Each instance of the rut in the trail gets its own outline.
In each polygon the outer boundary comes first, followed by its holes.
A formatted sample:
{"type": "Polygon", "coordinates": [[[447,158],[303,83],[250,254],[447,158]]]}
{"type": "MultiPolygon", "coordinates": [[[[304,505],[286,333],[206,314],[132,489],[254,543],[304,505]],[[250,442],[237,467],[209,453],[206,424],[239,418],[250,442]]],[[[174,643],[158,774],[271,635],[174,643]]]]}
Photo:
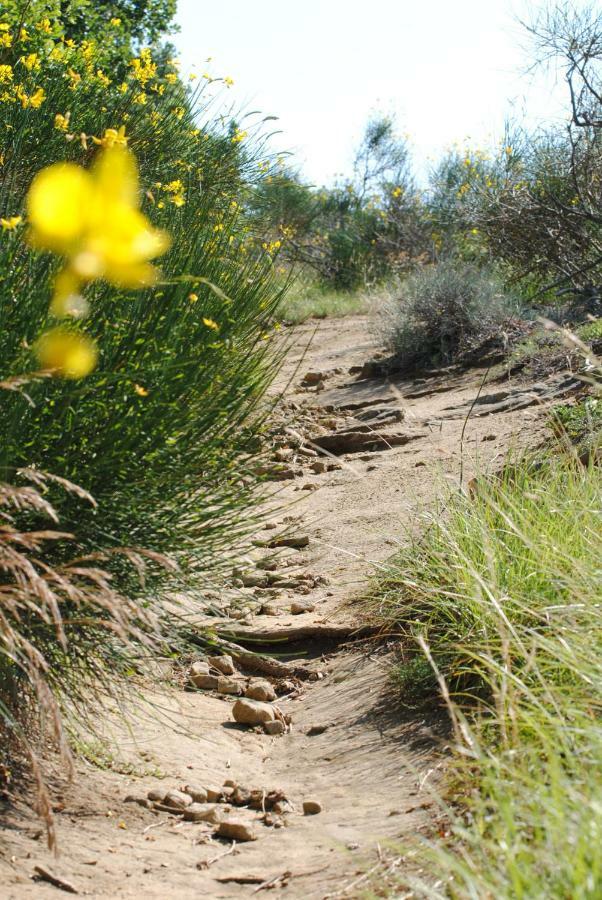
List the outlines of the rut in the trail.
{"type": "Polygon", "coordinates": [[[243,898],[268,891],[296,898],[356,897],[361,893],[374,866],[392,873],[407,862],[393,848],[434,825],[437,813],[430,794],[445,757],[446,721],[437,709],[427,713],[404,709],[388,680],[395,638],[367,638],[361,606],[352,602],[369,577],[414,530],[446,480],[471,479],[476,466],[497,468],[508,447],[534,446],[544,434],[546,407],[575,388],[570,378],[558,377],[526,386],[505,378],[490,383],[484,370],[450,371],[411,380],[375,376],[376,367],[365,366],[380,349],[368,338],[364,316],[300,327],[279,384],[290,384],[273,424],[273,454],[265,473],[279,493],[273,511],[225,585],[207,586],[208,615],[195,623],[200,653],[183,668],[182,690],[158,694],[144,687],[149,712],[139,708],[128,729],[122,720],[103,722],[114,752],[102,767],[81,765],[72,786],[57,779],[56,817],[61,854],[56,860],[45,851],[40,825],[19,802],[8,814],[2,837],[2,898],[57,898],[60,887],[32,878],[38,865],[86,896],[102,898],[243,898]],[[232,710],[251,689],[250,700],[271,707],[267,728],[236,723],[232,710]],[[232,667],[223,672],[208,659],[203,635],[208,628],[216,637],[210,653],[231,655],[232,667]],[[168,793],[194,791],[191,802],[168,793]],[[304,815],[303,804],[309,801],[316,805],[304,815]],[[240,820],[232,829],[219,823],[240,820]]]}

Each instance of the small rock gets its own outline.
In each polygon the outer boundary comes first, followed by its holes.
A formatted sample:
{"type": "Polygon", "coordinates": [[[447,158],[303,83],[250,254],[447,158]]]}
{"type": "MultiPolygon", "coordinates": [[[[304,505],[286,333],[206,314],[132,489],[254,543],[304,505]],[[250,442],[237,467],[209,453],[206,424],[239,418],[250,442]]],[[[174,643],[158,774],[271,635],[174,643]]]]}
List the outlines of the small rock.
{"type": "Polygon", "coordinates": [[[284,734],[286,730],[286,727],[284,722],[280,720],[273,720],[273,721],[264,722],[263,726],[265,733],[272,736],[276,736],[284,734]]]}
{"type": "Polygon", "coordinates": [[[201,804],[206,803],[208,799],[207,791],[204,787],[193,785],[186,785],[184,791],[184,792],[192,797],[194,803],[201,804]]]}
{"type": "Polygon", "coordinates": [[[497,439],[497,435],[495,434],[490,434],[483,436],[481,440],[485,442],[493,441],[497,439]]]}
{"type": "Polygon", "coordinates": [[[191,665],[190,672],[190,676],[199,675],[210,675],[209,663],[205,660],[200,660],[195,662],[191,665]]]}
{"type": "Polygon", "coordinates": [[[241,786],[237,786],[233,791],[230,798],[232,803],[237,806],[245,806],[249,804],[251,797],[251,792],[247,789],[241,786]]]}
{"type": "Polygon", "coordinates": [[[187,793],[175,790],[166,793],[162,802],[166,806],[177,809],[183,809],[189,806],[193,803],[193,798],[187,793]]]}
{"type": "Polygon", "coordinates": [[[247,699],[239,699],[235,703],[232,709],[233,719],[240,723],[252,725],[262,724],[276,720],[276,715],[275,708],[268,704],[258,701],[247,699]]]}
{"type": "Polygon", "coordinates": [[[219,676],[217,680],[217,689],[219,693],[234,695],[241,695],[243,692],[243,685],[235,679],[225,676],[219,676]]]}
{"type": "Polygon", "coordinates": [[[273,811],[279,815],[283,815],[291,811],[291,806],[288,800],[284,799],[275,802],[272,807],[273,811]]]}
{"type": "Polygon", "coordinates": [[[223,655],[208,657],[208,662],[211,666],[219,671],[224,675],[230,675],[234,674],[236,670],[231,656],[225,654],[223,655]]]}
{"type": "Polygon", "coordinates": [[[306,732],[307,736],[317,736],[324,733],[330,726],[327,724],[323,724],[321,725],[314,725],[308,728],[306,732]]]}
{"type": "Polygon", "coordinates": [[[233,790],[238,786],[236,782],[232,779],[226,779],[224,782],[224,787],[228,787],[233,789],[233,790]]]}
{"type": "Polygon", "coordinates": [[[313,472],[317,474],[321,474],[327,471],[327,463],[323,460],[318,459],[311,463],[310,467],[313,472]]]}
{"type": "Polygon", "coordinates": [[[277,461],[282,462],[286,462],[290,460],[294,457],[294,450],[291,448],[278,448],[274,453],[274,457],[277,461]]]}
{"type": "Polygon", "coordinates": [[[319,485],[314,483],[307,483],[303,485],[298,489],[305,491],[315,491],[319,489],[319,485]]]}
{"type": "Polygon", "coordinates": [[[422,460],[419,460],[415,463],[415,467],[424,467],[426,466],[426,462],[422,460]]]}
{"type": "Polygon", "coordinates": [[[291,603],[290,612],[295,615],[311,612],[315,610],[315,605],[312,601],[306,600],[296,600],[291,603]]]}
{"type": "Polygon", "coordinates": [[[151,808],[151,801],[145,797],[134,795],[127,795],[124,799],[123,803],[134,803],[145,808],[151,808]]]}
{"type": "Polygon", "coordinates": [[[250,682],[245,692],[245,697],[255,700],[266,702],[272,701],[276,699],[276,693],[270,682],[263,680],[250,682]]]}
{"type": "Polygon", "coordinates": [[[213,786],[209,786],[205,788],[207,797],[207,802],[212,803],[219,803],[223,798],[224,792],[222,787],[213,786]]]}
{"type": "Polygon", "coordinates": [[[270,548],[283,547],[290,547],[294,549],[301,549],[309,545],[309,536],[304,534],[295,535],[280,536],[271,540],[268,545],[270,548]]]}
{"type": "Polygon", "coordinates": [[[281,615],[281,610],[276,606],[272,604],[262,604],[260,612],[264,615],[273,616],[277,616],[281,615]]]}
{"type": "Polygon", "coordinates": [[[265,576],[259,573],[253,572],[255,573],[246,573],[241,576],[241,580],[244,587],[261,587],[265,585],[266,581],[265,576]]]}
{"type": "Polygon", "coordinates": [[[302,447],[298,451],[299,454],[307,458],[316,458],[319,454],[314,450],[310,448],[302,447]]]}
{"type": "Polygon", "coordinates": [[[200,689],[207,690],[218,690],[218,676],[199,674],[197,675],[191,676],[191,680],[194,686],[200,689]]]}
{"type": "Polygon", "coordinates": [[[241,842],[255,841],[258,838],[251,824],[246,822],[242,819],[234,818],[224,820],[220,823],[216,832],[218,836],[241,842]]]}
{"type": "Polygon", "coordinates": [[[147,798],[151,801],[163,803],[166,795],[166,790],[157,788],[149,790],[147,794],[147,798]]]}
{"type": "Polygon", "coordinates": [[[302,386],[313,386],[318,384],[323,381],[325,377],[325,373],[318,371],[311,371],[306,373],[304,377],[302,382],[302,386]]]}
{"type": "Polygon", "coordinates": [[[297,685],[292,681],[284,679],[278,682],[277,687],[277,691],[279,695],[291,693],[297,690],[297,685]]]}
{"type": "Polygon", "coordinates": [[[304,815],[314,815],[319,814],[322,810],[322,806],[318,801],[312,800],[303,801],[303,811],[304,815]]]}
{"type": "Polygon", "coordinates": [[[221,822],[224,814],[224,810],[209,803],[194,803],[184,810],[184,819],[187,821],[198,822],[202,821],[217,824],[221,822]]]}

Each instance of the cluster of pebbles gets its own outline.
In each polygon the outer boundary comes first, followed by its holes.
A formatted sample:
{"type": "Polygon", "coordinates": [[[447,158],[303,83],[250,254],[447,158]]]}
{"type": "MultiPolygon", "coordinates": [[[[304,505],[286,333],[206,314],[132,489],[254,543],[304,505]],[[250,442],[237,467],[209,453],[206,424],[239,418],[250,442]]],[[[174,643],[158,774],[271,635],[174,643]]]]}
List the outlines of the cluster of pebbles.
{"type": "MultiPolygon", "coordinates": [[[[187,822],[207,824],[215,836],[239,842],[255,841],[258,836],[255,826],[258,822],[268,827],[279,828],[287,825],[287,815],[296,811],[282,790],[249,789],[229,779],[225,781],[223,786],[200,786],[189,784],[173,790],[158,788],[149,791],[146,797],[127,796],[124,802],[134,802],[146,808],[180,817],[187,822]]],[[[302,807],[304,815],[314,815],[322,812],[321,804],[315,800],[305,800],[302,807]]]]}
{"type": "Polygon", "coordinates": [[[196,688],[238,698],[232,708],[232,714],[235,721],[241,724],[260,727],[265,733],[274,736],[281,735],[290,730],[292,719],[275,704],[278,695],[288,695],[297,693],[298,685],[295,681],[286,679],[277,680],[276,686],[266,679],[245,676],[237,671],[231,656],[225,654],[211,657],[191,663],[189,675],[190,684],[196,688]]]}

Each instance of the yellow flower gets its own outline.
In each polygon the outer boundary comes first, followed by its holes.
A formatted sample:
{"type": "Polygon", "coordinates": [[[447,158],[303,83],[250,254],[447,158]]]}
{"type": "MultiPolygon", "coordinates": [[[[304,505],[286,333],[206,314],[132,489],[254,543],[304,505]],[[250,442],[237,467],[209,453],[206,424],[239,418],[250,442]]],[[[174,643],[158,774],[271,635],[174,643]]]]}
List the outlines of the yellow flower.
{"type": "Polygon", "coordinates": [[[70,116],[70,112],[67,112],[65,116],[59,113],[55,114],[54,124],[54,128],[60,131],[66,132],[69,126],[70,116]]]}
{"type": "Polygon", "coordinates": [[[188,295],[188,300],[192,303],[197,302],[198,300],[198,296],[197,294],[193,292],[188,295]]]}
{"type": "MultiPolygon", "coordinates": [[[[0,30],[0,48],[10,48],[12,45],[12,36],[9,31],[2,29],[4,30],[0,30]]],[[[2,23],[3,25],[6,23],[2,23]]]]}
{"type": "Polygon", "coordinates": [[[8,83],[13,80],[13,68],[9,65],[0,65],[0,84],[4,84],[8,83]]]}
{"type": "Polygon", "coordinates": [[[172,113],[179,121],[183,118],[185,112],[184,108],[180,107],[177,107],[172,109],[172,113]]]}
{"type": "Polygon", "coordinates": [[[51,26],[51,22],[49,18],[44,18],[36,26],[38,30],[44,33],[50,33],[52,29],[51,26]]]}
{"type": "Polygon", "coordinates": [[[117,17],[114,17],[110,19],[110,23],[109,24],[113,27],[119,27],[121,24],[121,19],[117,17]]]}
{"type": "Polygon", "coordinates": [[[57,327],[43,334],[37,342],[34,348],[37,358],[44,369],[53,371],[58,375],[70,379],[77,379],[85,377],[95,368],[98,355],[94,342],[88,337],[61,327],[57,327]]]}
{"type": "Polygon", "coordinates": [[[402,193],[402,189],[401,187],[397,187],[392,191],[392,195],[394,198],[398,198],[402,193]]]}
{"type": "Polygon", "coordinates": [[[134,383],[134,389],[136,393],[140,396],[144,397],[148,396],[149,391],[142,386],[136,383],[134,383]]]}
{"type": "Polygon", "coordinates": [[[67,271],[81,282],[101,278],[117,286],[128,288],[138,288],[150,285],[156,281],[157,273],[149,261],[164,253],[170,244],[167,234],[154,228],[138,208],[138,176],[134,156],[124,147],[116,145],[100,154],[90,172],[72,163],[56,163],[38,173],[30,188],[27,199],[28,216],[31,228],[30,239],[33,246],[54,251],[68,257],[67,271]]]}
{"type": "Polygon", "coordinates": [[[112,82],[110,78],[99,68],[96,73],[96,77],[99,83],[105,88],[109,87],[112,82]]]}
{"type": "Polygon", "coordinates": [[[203,317],[202,321],[205,326],[215,331],[219,331],[219,325],[213,320],[209,318],[203,317]]]}
{"type": "Polygon", "coordinates": [[[125,125],[122,125],[118,130],[111,128],[106,129],[103,138],[92,137],[93,143],[107,149],[117,146],[126,147],[128,139],[125,135],[125,125]]]}
{"type": "Polygon", "coordinates": [[[121,94],[125,94],[128,90],[128,86],[126,82],[123,82],[119,85],[118,90],[121,94]]]}
{"type": "Polygon", "coordinates": [[[224,83],[229,87],[233,85],[234,84],[234,80],[231,77],[227,76],[224,79],[224,83]]]}
{"type": "Polygon", "coordinates": [[[20,58],[21,63],[30,71],[36,70],[40,68],[40,61],[37,53],[32,53],[20,58]]]}
{"type": "Polygon", "coordinates": [[[8,218],[0,218],[0,224],[3,230],[15,230],[17,226],[21,224],[23,220],[21,216],[13,216],[8,218]]]}
{"type": "Polygon", "coordinates": [[[81,75],[75,71],[71,68],[68,68],[67,73],[70,80],[70,89],[75,90],[81,81],[81,75]]]}
{"type": "Polygon", "coordinates": [[[43,88],[39,88],[31,95],[29,95],[24,91],[22,86],[17,86],[16,95],[21,102],[22,108],[30,108],[39,109],[46,97],[45,92],[43,88]]]}
{"type": "Polygon", "coordinates": [[[142,92],[139,92],[139,93],[135,95],[133,99],[136,104],[142,105],[146,105],[147,101],[147,97],[146,93],[142,92]]]}
{"type": "Polygon", "coordinates": [[[169,73],[165,75],[165,79],[169,84],[174,85],[177,83],[177,75],[174,73],[169,73]]]}

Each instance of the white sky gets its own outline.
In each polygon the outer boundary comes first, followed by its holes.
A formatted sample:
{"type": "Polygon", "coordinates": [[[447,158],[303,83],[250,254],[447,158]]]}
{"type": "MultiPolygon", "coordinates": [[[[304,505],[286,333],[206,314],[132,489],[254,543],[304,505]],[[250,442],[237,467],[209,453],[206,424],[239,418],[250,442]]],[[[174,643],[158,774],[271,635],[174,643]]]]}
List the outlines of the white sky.
{"type": "Polygon", "coordinates": [[[417,171],[424,174],[431,161],[455,141],[484,145],[502,139],[505,116],[512,114],[536,124],[561,116],[566,108],[565,86],[551,74],[534,76],[525,73],[529,62],[526,37],[516,18],[529,18],[541,4],[523,0],[281,0],[277,4],[252,0],[179,0],[180,33],[175,39],[185,70],[206,71],[206,57],[213,57],[209,71],[214,75],[228,75],[236,80],[226,99],[244,107],[280,117],[275,126],[284,133],[275,140],[275,148],[293,150],[306,176],[316,183],[328,183],[337,173],[349,172],[354,150],[370,113],[377,110],[395,114],[401,133],[408,133],[417,171]]]}

